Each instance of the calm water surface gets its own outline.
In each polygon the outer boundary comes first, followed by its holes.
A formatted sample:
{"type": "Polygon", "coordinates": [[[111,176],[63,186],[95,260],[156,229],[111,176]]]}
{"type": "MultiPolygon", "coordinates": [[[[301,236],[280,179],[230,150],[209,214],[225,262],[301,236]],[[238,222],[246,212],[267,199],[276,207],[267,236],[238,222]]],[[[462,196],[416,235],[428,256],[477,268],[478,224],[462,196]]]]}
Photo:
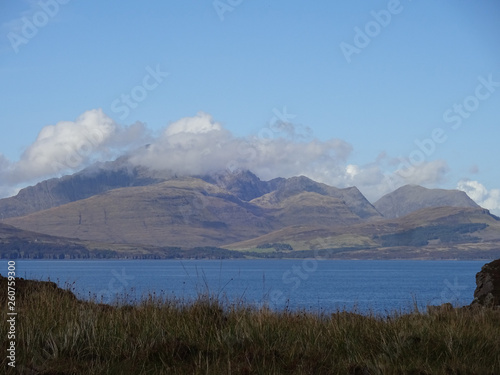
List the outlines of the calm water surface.
{"type": "MultiPolygon", "coordinates": [[[[416,302],[420,309],[428,305],[449,302],[457,306],[471,303],[475,287],[475,275],[487,261],[373,261],[317,260],[225,260],[221,261],[193,260],[67,260],[60,261],[37,260],[16,260],[17,276],[32,279],[56,281],[62,287],[69,284],[80,298],[96,297],[106,303],[110,303],[119,298],[137,302],[145,293],[153,292],[188,300],[202,293],[214,294],[230,302],[240,301],[257,306],[265,303],[276,309],[288,308],[330,312],[340,309],[355,310],[362,312],[389,313],[395,311],[410,311],[416,302]]],[[[0,263],[0,274],[6,275],[7,261],[3,259],[0,263]]]]}

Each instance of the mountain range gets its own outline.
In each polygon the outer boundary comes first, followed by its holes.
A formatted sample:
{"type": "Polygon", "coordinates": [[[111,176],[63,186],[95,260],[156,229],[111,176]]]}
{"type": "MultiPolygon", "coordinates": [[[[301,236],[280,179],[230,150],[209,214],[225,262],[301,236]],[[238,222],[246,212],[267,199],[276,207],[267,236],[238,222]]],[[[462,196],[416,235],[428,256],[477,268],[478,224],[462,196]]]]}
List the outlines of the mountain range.
{"type": "MultiPolygon", "coordinates": [[[[15,197],[0,199],[0,249],[21,253],[20,249],[36,242],[38,256],[42,256],[42,249],[67,247],[67,252],[88,256],[97,252],[119,256],[159,255],[168,250],[206,249],[257,256],[307,257],[314,251],[329,251],[328,256],[346,258],[409,258],[432,257],[459,258],[492,257],[500,254],[500,219],[479,206],[462,191],[429,189],[419,186],[404,186],[371,204],[356,187],[338,188],[317,182],[303,176],[262,181],[250,171],[224,172],[195,176],[178,176],[131,165],[125,157],[112,162],[97,164],[71,175],[44,181],[20,191],[15,197]]],[[[1,255],[9,256],[5,250],[1,255]]]]}

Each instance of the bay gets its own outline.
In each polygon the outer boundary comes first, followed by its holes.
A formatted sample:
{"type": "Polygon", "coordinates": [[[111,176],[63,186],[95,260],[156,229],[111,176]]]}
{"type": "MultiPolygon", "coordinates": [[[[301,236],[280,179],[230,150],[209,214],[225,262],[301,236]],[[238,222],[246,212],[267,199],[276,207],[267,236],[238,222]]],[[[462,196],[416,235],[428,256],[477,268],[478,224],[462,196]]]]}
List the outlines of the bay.
{"type": "MultiPolygon", "coordinates": [[[[190,301],[199,295],[208,294],[230,304],[239,302],[256,307],[266,305],[273,309],[300,309],[326,313],[344,310],[380,314],[412,311],[416,306],[423,311],[427,305],[436,305],[449,302],[456,306],[468,305],[472,300],[475,287],[475,275],[487,261],[407,261],[317,260],[313,259],[297,260],[258,260],[16,260],[16,277],[40,280],[50,280],[56,282],[60,287],[72,289],[80,299],[94,298],[105,303],[113,303],[118,300],[133,304],[149,293],[190,301]]],[[[7,274],[7,260],[1,260],[0,265],[0,274],[7,274]]]]}

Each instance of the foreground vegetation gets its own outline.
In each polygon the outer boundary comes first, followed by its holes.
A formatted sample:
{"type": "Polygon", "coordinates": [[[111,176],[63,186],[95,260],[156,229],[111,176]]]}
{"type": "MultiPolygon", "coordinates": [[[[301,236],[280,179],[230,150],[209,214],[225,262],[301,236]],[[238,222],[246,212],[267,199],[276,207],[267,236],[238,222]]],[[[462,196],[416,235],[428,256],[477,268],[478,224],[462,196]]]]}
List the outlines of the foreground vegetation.
{"type": "MultiPolygon", "coordinates": [[[[57,289],[53,283],[26,282],[19,280],[17,294],[17,365],[14,374],[254,374],[500,374],[500,311],[482,308],[440,309],[429,313],[415,312],[407,315],[377,316],[365,316],[347,312],[331,314],[317,314],[310,312],[274,311],[251,308],[242,303],[231,304],[208,296],[200,296],[198,300],[190,303],[149,295],[135,306],[117,302],[114,306],[77,300],[71,292],[57,289]]],[[[7,332],[7,322],[3,317],[0,321],[0,332],[7,332]]],[[[6,316],[5,297],[0,297],[2,316],[6,316]]],[[[7,338],[2,334],[2,353],[6,352],[7,338]]],[[[7,359],[3,354],[1,360],[2,371],[7,368],[7,359]]],[[[0,287],[6,291],[6,278],[0,278],[0,287]]]]}

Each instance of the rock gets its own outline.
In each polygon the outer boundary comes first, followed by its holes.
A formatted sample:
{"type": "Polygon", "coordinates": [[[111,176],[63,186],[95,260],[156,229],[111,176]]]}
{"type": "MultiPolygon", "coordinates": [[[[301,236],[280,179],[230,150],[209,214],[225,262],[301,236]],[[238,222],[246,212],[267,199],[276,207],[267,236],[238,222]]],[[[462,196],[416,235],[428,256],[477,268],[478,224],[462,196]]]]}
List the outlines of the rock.
{"type": "Polygon", "coordinates": [[[476,274],[476,289],[474,293],[474,299],[470,306],[478,305],[488,307],[500,307],[500,258],[487,264],[482,267],[481,271],[476,274]]]}

